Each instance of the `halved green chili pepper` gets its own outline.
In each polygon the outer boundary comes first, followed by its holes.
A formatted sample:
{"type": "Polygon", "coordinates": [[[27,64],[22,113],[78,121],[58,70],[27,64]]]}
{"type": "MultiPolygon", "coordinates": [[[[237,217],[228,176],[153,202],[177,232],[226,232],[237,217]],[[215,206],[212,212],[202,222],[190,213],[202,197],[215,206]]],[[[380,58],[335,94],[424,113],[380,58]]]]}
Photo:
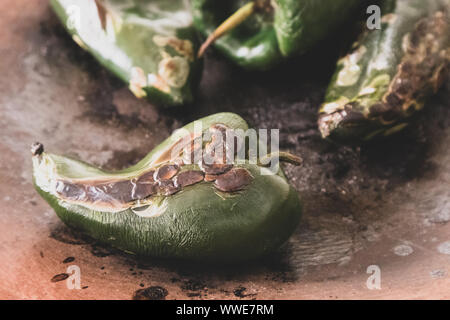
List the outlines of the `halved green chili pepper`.
{"type": "Polygon", "coordinates": [[[386,0],[382,8],[381,29],[366,32],[358,42],[354,44],[352,52],[339,60],[336,71],[328,88],[324,104],[321,106],[318,124],[323,137],[327,137],[344,142],[365,141],[375,137],[387,136],[400,130],[406,126],[409,117],[424,106],[427,97],[438,90],[450,71],[450,0],[386,0]]]}
{"type": "Polygon", "coordinates": [[[246,68],[253,69],[268,69],[288,57],[304,53],[325,37],[351,14],[361,1],[356,0],[262,0],[246,1],[238,0],[226,1],[204,0],[192,0],[194,23],[198,30],[206,36],[216,33],[216,35],[223,35],[220,39],[210,38],[208,42],[215,41],[215,47],[236,63],[246,68]],[[227,21],[216,32],[215,30],[223,21],[227,21]],[[233,30],[225,34],[229,29],[233,30]]]}
{"type": "MultiPolygon", "coordinates": [[[[67,225],[80,229],[94,238],[129,252],[141,255],[198,260],[221,261],[237,261],[255,258],[274,250],[284,242],[296,228],[301,212],[298,194],[290,185],[279,167],[273,173],[260,162],[272,156],[261,157],[257,163],[251,163],[248,159],[238,163],[220,162],[205,162],[204,154],[218,158],[217,150],[229,150],[229,140],[217,140],[215,135],[207,139],[207,133],[216,132],[221,134],[227,130],[248,130],[247,124],[243,119],[233,113],[219,113],[189,124],[174,133],[137,164],[125,170],[112,173],[101,170],[84,163],[57,155],[45,153],[41,144],[37,143],[32,147],[34,184],[41,196],[53,207],[57,214],[67,225]],[[199,133],[195,128],[200,124],[203,129],[199,133]],[[192,147],[186,152],[179,152],[187,146],[192,147]],[[197,154],[204,155],[195,161],[197,154]]],[[[289,154],[279,153],[280,158],[299,164],[300,159],[289,154]]]]}
{"type": "Polygon", "coordinates": [[[83,48],[90,52],[99,62],[128,84],[132,92],[139,98],[146,97],[152,102],[163,105],[179,105],[191,102],[200,77],[202,64],[195,56],[198,44],[188,5],[184,0],[140,0],[51,0],[52,7],[76,42],[83,48]]]}

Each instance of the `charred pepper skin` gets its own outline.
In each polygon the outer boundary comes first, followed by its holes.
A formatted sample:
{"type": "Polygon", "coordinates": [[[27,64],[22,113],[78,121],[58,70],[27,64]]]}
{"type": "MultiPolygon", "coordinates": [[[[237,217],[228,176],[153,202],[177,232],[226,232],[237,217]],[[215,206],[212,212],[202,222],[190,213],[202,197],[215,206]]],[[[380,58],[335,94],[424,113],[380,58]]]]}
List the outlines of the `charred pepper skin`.
{"type": "Polygon", "coordinates": [[[139,98],[147,98],[150,102],[163,106],[173,106],[187,104],[193,101],[196,88],[201,77],[202,61],[196,58],[195,52],[198,48],[197,34],[192,24],[192,18],[186,1],[180,0],[145,0],[141,1],[125,0],[51,0],[50,4],[64,26],[78,45],[89,52],[105,67],[126,83],[134,94],[139,98]]]}
{"type": "Polygon", "coordinates": [[[450,69],[450,0],[386,0],[382,8],[382,25],[380,30],[366,31],[358,42],[354,44],[352,51],[338,62],[337,67],[326,93],[325,101],[320,109],[318,125],[323,137],[343,143],[362,143],[368,140],[385,137],[399,131],[408,125],[409,118],[423,108],[427,97],[436,92],[447,77],[450,69]]]}
{"type": "MultiPolygon", "coordinates": [[[[261,6],[256,13],[241,25],[219,39],[215,41],[214,45],[217,49],[231,60],[242,67],[252,70],[267,70],[292,56],[303,54],[327,36],[332,30],[340,25],[362,2],[357,0],[275,0],[269,1],[257,0],[254,2],[261,6]]],[[[250,2],[238,0],[228,1],[206,0],[192,0],[192,7],[195,27],[206,37],[214,31],[222,21],[244,4],[250,2]]]]}
{"type": "MultiPolygon", "coordinates": [[[[34,185],[38,192],[53,208],[62,221],[100,241],[136,255],[206,262],[221,262],[232,263],[256,258],[273,251],[288,239],[298,224],[301,213],[301,204],[296,190],[290,186],[281,169],[274,174],[263,175],[262,171],[270,169],[251,163],[236,164],[231,168],[224,166],[222,171],[215,171],[213,181],[206,179],[209,167],[203,169],[197,165],[172,164],[161,169],[166,162],[168,153],[182,136],[178,129],[137,164],[127,169],[113,173],[103,171],[84,163],[64,157],[46,153],[41,145],[35,143],[32,148],[33,172],[34,185]],[[150,188],[143,193],[153,195],[139,203],[131,198],[128,194],[117,192],[121,187],[127,188],[126,183],[107,185],[101,181],[131,181],[138,187],[154,185],[159,191],[150,188]],[[114,199],[98,197],[96,201],[86,199],[94,199],[93,185],[98,194],[104,191],[114,199]],[[169,184],[179,189],[167,195],[161,193],[169,184]],[[156,184],[155,179],[163,179],[156,184]]],[[[233,129],[247,130],[247,124],[243,119],[233,113],[219,113],[199,120],[205,129],[218,124],[233,129]]],[[[194,131],[194,122],[182,128],[191,136],[194,131]]],[[[138,188],[134,187],[131,197],[139,198],[134,194],[138,188]]]]}

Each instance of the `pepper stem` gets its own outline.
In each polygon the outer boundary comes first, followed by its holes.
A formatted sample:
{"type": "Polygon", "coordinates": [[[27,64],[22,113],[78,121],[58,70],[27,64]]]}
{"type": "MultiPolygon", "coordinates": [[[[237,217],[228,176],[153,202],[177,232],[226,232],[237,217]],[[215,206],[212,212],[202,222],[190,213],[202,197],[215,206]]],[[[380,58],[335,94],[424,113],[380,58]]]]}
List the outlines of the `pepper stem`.
{"type": "Polygon", "coordinates": [[[214,42],[225,34],[239,25],[247,19],[251,15],[252,15],[255,10],[255,2],[253,1],[248,3],[240,8],[228,18],[219,26],[217,27],[211,35],[209,35],[205,42],[201,46],[198,52],[198,58],[202,57],[206,49],[214,42]]]}
{"type": "Polygon", "coordinates": [[[283,162],[287,162],[292,164],[298,166],[302,165],[303,161],[301,157],[292,154],[288,152],[278,151],[280,152],[273,152],[266,155],[260,160],[260,163],[270,163],[270,159],[277,157],[279,158],[279,161],[283,162]]]}
{"type": "Polygon", "coordinates": [[[302,165],[303,161],[304,160],[300,157],[295,155],[288,152],[278,152],[278,154],[280,161],[285,162],[291,163],[292,164],[298,166],[302,165]]]}

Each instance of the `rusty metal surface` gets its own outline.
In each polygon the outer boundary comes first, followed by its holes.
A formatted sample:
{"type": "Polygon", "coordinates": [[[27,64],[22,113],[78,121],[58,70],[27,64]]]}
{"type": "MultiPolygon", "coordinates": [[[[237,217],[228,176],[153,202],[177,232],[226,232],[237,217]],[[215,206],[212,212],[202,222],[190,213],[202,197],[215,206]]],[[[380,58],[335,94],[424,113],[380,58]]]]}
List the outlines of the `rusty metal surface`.
{"type": "Polygon", "coordinates": [[[105,71],[86,53],[76,46],[61,28],[45,1],[5,0],[0,15],[0,223],[0,299],[130,299],[134,297],[177,299],[257,299],[450,298],[450,135],[449,82],[430,102],[426,111],[408,130],[390,140],[358,148],[340,147],[321,140],[316,125],[316,112],[332,69],[334,56],[318,55],[315,60],[267,74],[246,74],[225,62],[213,53],[207,55],[204,74],[195,106],[166,111],[134,98],[123,84],[105,71]],[[134,163],[178,127],[192,120],[219,111],[236,111],[257,128],[281,128],[281,147],[301,155],[305,162],[303,167],[286,166],[287,175],[304,200],[305,212],[301,225],[286,245],[277,253],[262,261],[231,267],[185,265],[152,259],[142,260],[104,247],[66,228],[32,187],[29,145],[36,140],[43,142],[49,151],[73,156],[109,169],[122,168],[134,163]],[[68,290],[64,281],[51,282],[54,276],[66,272],[67,267],[74,264],[81,268],[81,290],[68,290]],[[378,265],[381,270],[381,290],[369,290],[366,286],[368,265],[378,265]],[[136,290],[151,287],[147,296],[136,290]]]}

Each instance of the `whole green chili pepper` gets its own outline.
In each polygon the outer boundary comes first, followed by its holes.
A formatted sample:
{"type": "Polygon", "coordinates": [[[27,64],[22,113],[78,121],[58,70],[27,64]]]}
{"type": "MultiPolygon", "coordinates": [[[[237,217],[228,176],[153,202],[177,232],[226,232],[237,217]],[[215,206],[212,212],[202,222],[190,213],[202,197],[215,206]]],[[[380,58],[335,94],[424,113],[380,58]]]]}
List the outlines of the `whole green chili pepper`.
{"type": "Polygon", "coordinates": [[[386,0],[382,8],[381,29],[365,32],[359,41],[354,44],[352,51],[338,62],[336,71],[328,88],[324,104],[321,106],[318,125],[323,137],[327,137],[344,142],[361,142],[376,137],[387,136],[398,131],[407,126],[408,118],[423,107],[427,97],[438,90],[449,72],[450,62],[450,0],[386,0]]]}
{"type": "Polygon", "coordinates": [[[200,57],[206,46],[213,42],[220,51],[236,63],[246,68],[264,70],[272,67],[287,57],[304,53],[326,36],[349,16],[361,2],[357,0],[261,0],[248,1],[236,0],[231,1],[193,0],[192,3],[194,19],[194,24],[198,30],[206,36],[210,36],[199,53],[200,57]],[[231,15],[235,10],[235,14],[231,15]],[[219,26],[224,21],[223,25],[219,26]]]}
{"type": "MultiPolygon", "coordinates": [[[[216,150],[229,150],[229,139],[216,139],[218,133],[220,137],[224,132],[248,129],[246,122],[237,115],[230,113],[219,113],[196,121],[175,132],[137,164],[127,169],[112,173],[101,170],[84,163],[64,157],[44,152],[42,144],[33,144],[32,151],[34,185],[38,192],[54,209],[59,217],[68,225],[79,229],[96,239],[135,254],[195,260],[224,261],[230,262],[255,258],[274,250],[284,242],[296,228],[301,212],[298,194],[289,184],[280,168],[272,171],[266,166],[272,154],[261,157],[252,164],[247,156],[243,161],[234,163],[223,161],[205,162],[205,154],[220,158],[216,150]],[[201,131],[195,129],[200,123],[201,131]],[[212,131],[216,134],[208,137],[212,131]],[[200,154],[204,157],[196,158],[200,154]]],[[[301,160],[291,154],[279,153],[280,159],[298,164],[301,160]]],[[[235,150],[249,152],[241,145],[235,150]]]]}
{"type": "Polygon", "coordinates": [[[83,48],[88,51],[104,66],[128,84],[132,92],[139,98],[146,97],[152,102],[162,105],[179,105],[191,102],[200,77],[202,64],[195,56],[198,44],[188,4],[183,0],[139,0],[51,0],[51,5],[58,16],[75,41],[83,48]]]}

